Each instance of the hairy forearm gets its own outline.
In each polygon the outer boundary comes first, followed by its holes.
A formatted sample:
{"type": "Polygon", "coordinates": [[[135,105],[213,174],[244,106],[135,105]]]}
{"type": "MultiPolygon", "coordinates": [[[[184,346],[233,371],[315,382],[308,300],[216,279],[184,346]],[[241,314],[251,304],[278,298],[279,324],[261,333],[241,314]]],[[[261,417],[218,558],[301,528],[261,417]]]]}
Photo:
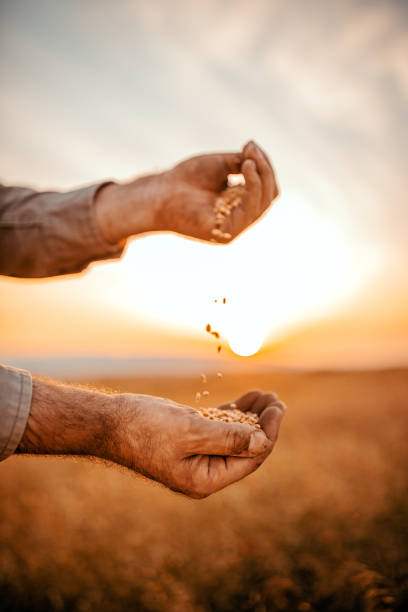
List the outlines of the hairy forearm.
{"type": "Polygon", "coordinates": [[[138,394],[108,394],[86,389],[52,383],[34,378],[29,420],[17,452],[27,454],[92,456],[114,462],[161,483],[173,490],[200,499],[250,474],[264,461],[275,443],[284,407],[275,394],[263,394],[258,391],[249,392],[236,400],[238,406],[246,410],[255,406],[263,432],[242,423],[222,423],[207,419],[191,408],[163,398],[138,394]]]}
{"type": "Polygon", "coordinates": [[[119,396],[105,394],[95,391],[48,382],[34,378],[32,399],[29,418],[23,438],[17,450],[19,453],[42,454],[53,454],[90,455],[108,458],[110,444],[114,429],[114,415],[117,410],[119,396]]]}

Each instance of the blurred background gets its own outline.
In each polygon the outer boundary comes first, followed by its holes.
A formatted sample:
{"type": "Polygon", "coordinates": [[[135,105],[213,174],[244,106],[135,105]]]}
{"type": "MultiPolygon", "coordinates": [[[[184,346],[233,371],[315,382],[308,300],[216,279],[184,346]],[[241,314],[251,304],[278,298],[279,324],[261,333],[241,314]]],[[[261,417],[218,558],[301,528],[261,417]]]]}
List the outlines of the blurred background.
{"type": "Polygon", "coordinates": [[[155,393],[190,404],[200,387],[199,376],[204,370],[209,377],[210,403],[225,401],[252,387],[277,389],[290,407],[275,456],[259,473],[208,500],[195,504],[126,474],[84,463],[13,457],[0,466],[0,593],[7,610],[362,610],[403,610],[407,604],[408,555],[405,430],[407,425],[408,369],[407,143],[408,139],[408,4],[403,0],[291,1],[166,1],[68,2],[5,0],[0,3],[0,181],[5,184],[62,190],[109,179],[123,180],[168,168],[182,159],[201,152],[239,150],[250,137],[258,141],[274,163],[281,190],[280,198],[266,216],[231,245],[220,248],[169,235],[149,236],[130,241],[120,262],[96,263],[81,275],[34,281],[0,278],[0,361],[40,374],[122,390],[155,393]],[[222,334],[221,355],[204,329],[209,320],[222,334]],[[217,369],[225,373],[222,384],[212,379],[217,369]]]}

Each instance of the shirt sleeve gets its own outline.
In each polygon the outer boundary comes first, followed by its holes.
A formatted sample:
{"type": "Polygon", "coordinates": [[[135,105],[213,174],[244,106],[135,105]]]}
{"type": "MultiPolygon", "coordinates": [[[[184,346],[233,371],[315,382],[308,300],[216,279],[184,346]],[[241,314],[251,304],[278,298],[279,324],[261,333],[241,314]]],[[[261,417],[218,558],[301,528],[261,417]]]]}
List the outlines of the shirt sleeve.
{"type": "Polygon", "coordinates": [[[36,278],[81,272],[91,261],[120,257],[123,251],[124,245],[112,245],[103,238],[96,218],[94,201],[97,191],[108,183],[103,183],[64,193],[56,192],[38,192],[25,188],[0,186],[0,274],[15,277],[36,278]]]}
{"type": "Polygon", "coordinates": [[[30,374],[26,371],[0,365],[0,461],[4,460],[15,451],[23,436],[27,423],[31,404],[32,390],[32,380],[30,374]]]}

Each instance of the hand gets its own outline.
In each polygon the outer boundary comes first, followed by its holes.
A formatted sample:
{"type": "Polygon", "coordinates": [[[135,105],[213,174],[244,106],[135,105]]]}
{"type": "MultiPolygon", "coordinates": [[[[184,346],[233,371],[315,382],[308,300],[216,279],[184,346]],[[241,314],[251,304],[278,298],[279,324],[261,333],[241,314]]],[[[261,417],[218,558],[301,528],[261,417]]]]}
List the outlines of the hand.
{"type": "Polygon", "coordinates": [[[206,240],[213,239],[212,231],[215,226],[214,204],[217,197],[228,186],[228,175],[242,173],[245,180],[245,190],[242,204],[233,210],[231,215],[227,217],[220,229],[225,233],[231,235],[231,239],[222,239],[222,242],[228,242],[233,239],[261,216],[278,194],[277,183],[268,156],[251,140],[243,149],[241,153],[230,153],[210,154],[194,157],[178,164],[171,170],[164,174],[163,179],[167,186],[166,195],[157,215],[157,229],[170,230],[184,235],[206,240]]]}
{"type": "MultiPolygon", "coordinates": [[[[117,424],[107,458],[119,463],[192,498],[201,499],[245,477],[260,466],[273,449],[285,407],[275,394],[251,391],[234,402],[242,411],[251,410],[259,415],[262,432],[248,425],[207,420],[191,408],[168,400],[149,396],[126,394],[122,395],[120,408],[117,412],[117,424]]],[[[222,409],[226,410],[231,406],[227,403],[222,409]]]]}
{"type": "Polygon", "coordinates": [[[16,452],[30,454],[94,456],[118,463],[159,482],[174,490],[194,498],[202,498],[248,475],[260,466],[274,447],[285,407],[275,394],[251,391],[234,402],[242,411],[251,410],[258,413],[262,431],[245,424],[220,422],[208,420],[191,408],[165,399],[137,394],[121,394],[111,395],[90,390],[52,383],[34,378],[30,414],[24,435],[16,452]]]}
{"type": "Polygon", "coordinates": [[[245,181],[245,190],[242,204],[233,210],[220,229],[225,233],[231,235],[231,239],[221,241],[228,242],[237,236],[258,218],[278,195],[278,188],[272,167],[268,158],[258,145],[251,141],[240,152],[208,154],[194,157],[180,163],[173,168],[160,174],[142,177],[123,185],[113,183],[103,187],[98,193],[95,201],[97,218],[103,235],[108,242],[115,243],[132,235],[153,231],[172,231],[183,235],[208,241],[213,239],[212,231],[215,225],[214,203],[219,194],[227,187],[229,174],[243,173],[245,181]]]}

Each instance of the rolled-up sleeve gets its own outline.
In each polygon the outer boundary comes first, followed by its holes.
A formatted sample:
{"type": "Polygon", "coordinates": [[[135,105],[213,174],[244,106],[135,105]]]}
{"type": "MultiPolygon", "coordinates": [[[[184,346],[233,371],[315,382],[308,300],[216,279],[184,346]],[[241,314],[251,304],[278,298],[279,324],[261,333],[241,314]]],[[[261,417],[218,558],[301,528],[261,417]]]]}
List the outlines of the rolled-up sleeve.
{"type": "Polygon", "coordinates": [[[124,244],[112,245],[103,238],[96,218],[94,201],[97,191],[108,183],[103,183],[64,193],[56,192],[39,192],[25,188],[0,186],[0,274],[9,276],[31,278],[47,277],[80,272],[92,261],[121,257],[124,244]]]}
{"type": "Polygon", "coordinates": [[[5,460],[10,454],[14,453],[22,438],[26,427],[30,411],[32,392],[32,380],[30,374],[26,371],[0,365],[0,461],[5,460]]]}

